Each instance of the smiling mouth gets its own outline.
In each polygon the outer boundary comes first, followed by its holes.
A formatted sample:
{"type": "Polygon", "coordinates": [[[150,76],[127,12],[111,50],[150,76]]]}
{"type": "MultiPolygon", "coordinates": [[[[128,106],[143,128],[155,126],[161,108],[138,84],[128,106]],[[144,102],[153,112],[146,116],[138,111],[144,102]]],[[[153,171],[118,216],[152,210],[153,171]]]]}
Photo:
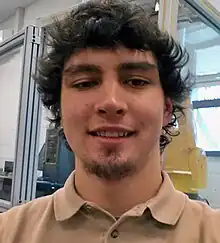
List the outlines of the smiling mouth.
{"type": "Polygon", "coordinates": [[[136,132],[112,132],[104,131],[100,131],[98,132],[89,132],[89,135],[96,137],[111,138],[128,138],[136,134],[134,133],[136,132]]]}

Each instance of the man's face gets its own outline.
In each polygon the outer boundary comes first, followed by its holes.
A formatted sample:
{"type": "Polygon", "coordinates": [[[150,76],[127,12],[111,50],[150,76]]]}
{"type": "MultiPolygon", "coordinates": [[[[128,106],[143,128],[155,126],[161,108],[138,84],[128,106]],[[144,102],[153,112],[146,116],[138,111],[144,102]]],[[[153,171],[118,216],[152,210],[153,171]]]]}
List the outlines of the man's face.
{"type": "Polygon", "coordinates": [[[156,61],[151,52],[143,51],[130,50],[120,47],[115,50],[91,49],[83,50],[76,54],[72,55],[65,65],[62,77],[61,106],[61,111],[62,123],[67,140],[77,158],[78,166],[82,166],[89,172],[95,174],[99,177],[108,180],[119,180],[127,176],[130,176],[145,166],[146,162],[151,154],[159,154],[159,140],[162,127],[167,124],[170,118],[170,102],[165,102],[163,91],[161,87],[156,61]]]}

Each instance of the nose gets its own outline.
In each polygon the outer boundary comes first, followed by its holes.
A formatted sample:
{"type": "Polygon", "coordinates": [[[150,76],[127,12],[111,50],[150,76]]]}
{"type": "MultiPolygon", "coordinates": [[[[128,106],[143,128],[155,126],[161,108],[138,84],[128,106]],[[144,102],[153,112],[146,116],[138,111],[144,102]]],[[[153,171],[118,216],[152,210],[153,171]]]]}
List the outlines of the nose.
{"type": "Polygon", "coordinates": [[[113,117],[111,118],[118,117],[123,117],[127,112],[127,104],[125,100],[125,95],[122,89],[119,84],[113,84],[111,85],[107,85],[100,90],[101,94],[101,98],[95,107],[96,112],[101,116],[108,118],[113,117]]]}

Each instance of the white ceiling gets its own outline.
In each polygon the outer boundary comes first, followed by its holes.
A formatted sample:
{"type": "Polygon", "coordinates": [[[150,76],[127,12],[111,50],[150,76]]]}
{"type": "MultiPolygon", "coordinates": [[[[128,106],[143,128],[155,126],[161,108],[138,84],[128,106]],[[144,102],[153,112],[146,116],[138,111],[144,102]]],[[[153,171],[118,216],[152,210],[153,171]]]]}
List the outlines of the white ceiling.
{"type": "Polygon", "coordinates": [[[0,23],[7,19],[9,17],[13,15],[16,9],[16,8],[21,7],[25,7],[36,1],[37,0],[0,0],[0,23]]]}

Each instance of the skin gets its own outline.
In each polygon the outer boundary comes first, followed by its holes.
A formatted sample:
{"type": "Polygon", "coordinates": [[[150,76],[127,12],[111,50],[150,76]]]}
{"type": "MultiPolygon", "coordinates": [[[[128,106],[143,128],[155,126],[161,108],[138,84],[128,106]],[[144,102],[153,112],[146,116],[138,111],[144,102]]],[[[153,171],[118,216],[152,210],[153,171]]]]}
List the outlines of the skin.
{"type": "Polygon", "coordinates": [[[172,104],[170,100],[165,98],[161,85],[156,60],[151,52],[145,51],[129,50],[123,47],[119,47],[114,50],[86,49],[72,55],[69,60],[65,63],[62,77],[61,106],[62,125],[68,142],[76,156],[75,186],[78,192],[85,200],[95,203],[115,216],[119,216],[136,205],[146,201],[156,194],[162,182],[160,159],[159,141],[161,130],[171,119],[172,104]],[[123,129],[135,132],[131,137],[123,138],[103,138],[89,135],[90,131],[106,129],[110,131],[123,129]]]}

